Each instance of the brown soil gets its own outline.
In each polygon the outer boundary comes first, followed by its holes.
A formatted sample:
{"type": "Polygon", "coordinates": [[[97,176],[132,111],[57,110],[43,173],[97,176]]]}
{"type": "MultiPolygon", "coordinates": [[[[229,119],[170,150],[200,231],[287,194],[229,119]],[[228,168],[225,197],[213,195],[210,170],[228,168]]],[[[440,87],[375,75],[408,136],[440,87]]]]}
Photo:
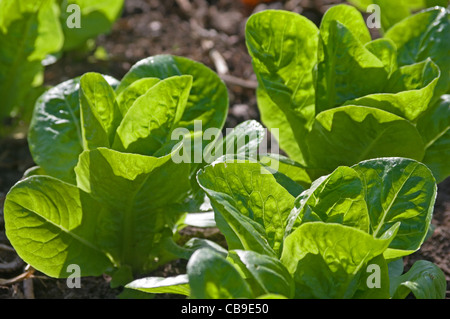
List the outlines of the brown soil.
{"type": "MultiPolygon", "coordinates": [[[[177,0],[127,0],[122,17],[118,20],[110,34],[100,36],[96,41],[95,47],[103,47],[109,56],[105,61],[91,51],[66,53],[58,62],[47,67],[45,75],[45,85],[55,85],[63,81],[90,71],[99,72],[121,79],[134,63],[149,56],[167,53],[186,57],[202,62],[217,71],[217,59],[212,57],[218,52],[226,62],[228,73],[223,77],[228,86],[230,98],[230,112],[225,127],[233,127],[246,119],[259,119],[255,95],[255,78],[244,40],[244,30],[245,22],[252,9],[246,8],[238,0],[194,0],[192,10],[181,9],[177,0]]],[[[21,280],[15,283],[0,285],[0,299],[34,298],[41,299],[105,299],[116,298],[121,290],[109,288],[109,280],[108,276],[81,278],[81,289],[69,289],[65,280],[49,278],[39,273],[34,273],[33,290],[27,290],[30,280],[21,280]]],[[[436,228],[432,237],[426,242],[419,251],[405,259],[405,265],[408,269],[415,260],[424,259],[434,262],[443,270],[449,283],[450,277],[450,178],[439,185],[439,192],[432,223],[436,228]]],[[[18,134],[11,138],[0,140],[0,245],[10,245],[4,232],[3,215],[3,201],[10,187],[21,178],[25,170],[34,165],[28,150],[27,142],[23,134],[18,134]]],[[[344,1],[334,1],[290,0],[261,5],[257,10],[267,8],[285,9],[302,13],[317,24],[329,6],[344,1]]],[[[0,281],[23,275],[25,266],[14,253],[0,248],[0,264],[12,262],[17,266],[14,270],[4,271],[0,270],[0,281]]],[[[162,276],[169,276],[185,272],[186,261],[175,261],[153,273],[162,276]]],[[[220,241],[220,235],[215,232],[205,232],[198,229],[188,229],[188,234],[220,241]]],[[[162,298],[173,298],[174,296],[163,295],[162,298]]],[[[447,299],[450,290],[447,286],[447,299]]]]}

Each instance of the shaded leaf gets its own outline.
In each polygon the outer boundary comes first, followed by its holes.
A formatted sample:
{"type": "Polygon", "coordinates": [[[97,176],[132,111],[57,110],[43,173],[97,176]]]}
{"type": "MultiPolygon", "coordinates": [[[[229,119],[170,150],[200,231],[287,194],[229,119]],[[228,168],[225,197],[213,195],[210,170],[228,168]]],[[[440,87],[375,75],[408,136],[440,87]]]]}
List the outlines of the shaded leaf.
{"type": "Polygon", "coordinates": [[[446,279],[444,274],[441,269],[431,262],[424,260],[420,260],[415,262],[409,271],[401,276],[394,278],[391,282],[391,294],[393,298],[405,298],[411,291],[417,299],[444,299],[446,292],[446,279]]]}
{"type": "Polygon", "coordinates": [[[101,242],[101,236],[95,226],[104,212],[104,208],[87,194],[74,186],[46,176],[34,176],[17,183],[10,191],[5,202],[5,227],[8,238],[21,258],[38,270],[52,277],[66,278],[73,273],[68,267],[73,264],[78,265],[82,276],[99,276],[115,263],[101,242]],[[98,214],[85,214],[88,210],[98,214]]]}
{"type": "Polygon", "coordinates": [[[250,288],[233,265],[222,256],[209,249],[198,249],[192,256],[188,263],[187,268],[189,282],[191,290],[191,298],[196,299],[223,299],[252,298],[250,288]]]}

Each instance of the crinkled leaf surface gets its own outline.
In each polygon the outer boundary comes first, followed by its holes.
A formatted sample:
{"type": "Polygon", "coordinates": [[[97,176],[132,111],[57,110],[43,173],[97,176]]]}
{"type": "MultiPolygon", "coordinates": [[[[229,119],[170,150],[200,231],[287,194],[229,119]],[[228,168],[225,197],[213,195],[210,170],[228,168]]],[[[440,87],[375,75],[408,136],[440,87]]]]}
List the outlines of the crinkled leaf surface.
{"type": "Polygon", "coordinates": [[[351,298],[357,290],[359,280],[357,276],[370,260],[382,254],[386,250],[396,231],[396,225],[391,229],[391,233],[383,239],[378,239],[360,230],[334,223],[311,222],[303,224],[287,237],[284,244],[281,260],[293,277],[295,282],[295,298],[351,298]]]}
{"type": "Polygon", "coordinates": [[[348,226],[368,232],[369,230],[369,218],[368,211],[365,199],[365,191],[363,182],[359,174],[351,168],[343,166],[337,168],[334,172],[313,182],[310,188],[306,190],[296,198],[294,207],[289,216],[289,222],[286,228],[286,235],[290,234],[299,225],[306,222],[319,221],[330,223],[337,223],[348,226]]]}
{"type": "Polygon", "coordinates": [[[173,143],[170,138],[172,130],[176,128],[182,116],[185,109],[192,83],[192,76],[175,76],[158,82],[137,99],[135,101],[125,115],[115,133],[113,148],[122,151],[130,153],[137,153],[145,155],[153,155],[167,143],[173,143]]]}
{"type": "Polygon", "coordinates": [[[153,78],[164,79],[175,76],[188,75],[192,76],[193,81],[184,112],[177,126],[178,130],[173,132],[179,137],[171,136],[174,143],[170,143],[160,150],[157,155],[162,155],[170,152],[176,142],[189,144],[188,150],[191,157],[186,158],[189,162],[199,164],[192,166],[193,174],[197,166],[203,162],[195,157],[196,152],[190,152],[191,147],[193,149],[201,147],[202,151],[209,144],[208,140],[202,138],[203,133],[209,129],[222,129],[228,112],[228,105],[229,101],[227,89],[224,83],[217,74],[209,68],[202,64],[183,57],[168,55],[157,55],[142,60],[135,64],[123,78],[116,92],[119,96],[127,88],[135,82],[141,79],[151,77],[153,78]]]}
{"type": "Polygon", "coordinates": [[[140,79],[151,77],[162,79],[174,76],[185,75],[191,75],[193,79],[192,87],[186,107],[185,111],[179,123],[179,127],[185,127],[193,131],[195,120],[202,120],[202,129],[205,130],[211,127],[216,128],[220,128],[224,125],[228,110],[228,93],[225,85],[216,73],[201,63],[182,57],[167,55],[157,55],[140,61],[133,66],[130,70],[123,78],[115,93],[119,94],[134,82],[140,79]]]}
{"type": "Polygon", "coordinates": [[[161,158],[132,154],[122,153],[104,148],[99,148],[94,150],[84,151],[76,168],[78,188],[50,177],[40,176],[31,177],[17,184],[10,192],[5,208],[8,237],[23,259],[48,275],[58,277],[67,276],[65,267],[72,262],[78,264],[82,270],[82,276],[98,275],[113,268],[129,267],[134,274],[156,268],[160,264],[177,257],[177,250],[171,250],[172,226],[182,213],[178,208],[177,202],[183,198],[189,189],[189,166],[185,164],[174,164],[171,160],[171,154],[161,158]],[[167,183],[172,180],[177,183],[167,183]]]}
{"type": "Polygon", "coordinates": [[[157,78],[144,78],[134,82],[125,89],[119,94],[118,94],[116,99],[121,113],[123,118],[133,104],[139,97],[143,95],[152,87],[161,80],[157,78]]]}
{"type": "Polygon", "coordinates": [[[425,155],[422,161],[425,164],[431,169],[435,178],[438,183],[442,182],[446,177],[450,176],[450,101],[450,95],[443,95],[439,101],[429,108],[429,109],[418,121],[417,128],[425,143],[425,155]]]}
{"type": "Polygon", "coordinates": [[[206,167],[198,173],[197,178],[200,185],[210,197],[215,213],[217,225],[225,235],[230,249],[246,249],[269,255],[279,254],[283,240],[286,222],[295,199],[285,188],[278,183],[275,175],[258,163],[243,160],[239,162],[220,162],[206,167]]]}
{"type": "Polygon", "coordinates": [[[436,196],[436,183],[430,170],[424,165],[414,160],[399,158],[392,158],[388,159],[378,159],[361,162],[353,167],[362,177],[366,190],[366,199],[370,221],[370,232],[374,237],[378,238],[400,221],[400,226],[396,235],[384,255],[387,259],[400,257],[411,253],[418,249],[424,241],[430,225],[436,196]]]}
{"type": "Polygon", "coordinates": [[[397,258],[411,253],[418,249],[424,241],[429,228],[436,195],[436,184],[431,172],[425,165],[413,160],[401,158],[382,158],[360,162],[352,167],[339,167],[331,174],[320,178],[312,183],[311,188],[306,190],[296,198],[295,206],[290,215],[286,230],[286,236],[304,223],[319,221],[329,223],[337,223],[361,230],[379,239],[397,223],[401,222],[399,228],[389,247],[384,254],[385,258],[390,259],[397,258]]]}
{"type": "MultiPolygon", "coordinates": [[[[251,56],[259,84],[257,95],[262,120],[273,132],[277,128],[284,128],[276,137],[281,147],[290,158],[306,168],[312,180],[329,173],[341,165],[352,165],[366,159],[390,156],[399,156],[427,162],[440,182],[446,177],[447,166],[437,154],[446,152],[446,129],[442,130],[442,125],[447,119],[444,108],[432,108],[441,95],[448,91],[448,51],[446,38],[448,26],[448,10],[437,7],[423,11],[400,22],[390,29],[385,37],[371,41],[371,37],[363,17],[355,8],[345,5],[338,5],[330,8],[323,17],[319,30],[307,27],[303,18],[289,12],[269,10],[252,15],[248,21],[246,31],[247,48],[251,56]],[[307,83],[294,80],[311,73],[311,92],[296,90],[296,83],[307,83]],[[436,139],[428,139],[427,133],[417,132],[434,122],[438,127],[426,128],[436,139]],[[312,69],[297,67],[305,65],[305,61],[311,61],[312,69]],[[301,92],[297,104],[292,101],[296,92],[301,92]],[[311,103],[302,103],[312,96],[316,99],[311,103]],[[300,34],[292,29],[306,30],[300,34]],[[306,35],[311,43],[304,39],[306,35]],[[435,121],[440,116],[441,122],[435,121]],[[342,107],[350,106],[351,110],[342,107]]],[[[432,4],[417,1],[400,4],[415,10],[432,4]]],[[[362,1],[358,5],[367,6],[374,1],[362,1]]]]}
{"type": "Polygon", "coordinates": [[[316,92],[316,113],[341,105],[346,101],[372,93],[381,91],[387,79],[387,74],[384,64],[370,51],[363,45],[371,40],[369,32],[361,15],[355,8],[345,5],[338,5],[329,9],[323,17],[320,28],[320,38],[318,52],[318,58],[316,92]]]}
{"type": "Polygon", "coordinates": [[[343,106],[324,111],[318,115],[311,131],[306,138],[309,148],[310,162],[321,168],[332,171],[337,167],[343,165],[353,165],[367,159],[382,157],[402,157],[422,160],[424,153],[423,141],[415,126],[407,120],[385,111],[373,108],[361,106],[343,106]]]}
{"type": "Polygon", "coordinates": [[[385,37],[391,39],[396,45],[398,49],[398,61],[399,65],[408,65],[423,61],[430,57],[439,67],[441,72],[441,77],[437,85],[435,93],[437,99],[442,94],[448,93],[450,86],[450,57],[448,53],[450,50],[450,43],[447,36],[450,32],[450,18],[448,10],[439,6],[422,11],[403,20],[391,28],[385,35],[385,37]]]}
{"type": "Polygon", "coordinates": [[[428,261],[424,260],[420,260],[415,262],[408,272],[398,277],[394,278],[391,282],[391,294],[392,298],[397,298],[404,299],[411,291],[417,299],[444,299],[446,294],[446,280],[445,275],[439,267],[428,261]]]}

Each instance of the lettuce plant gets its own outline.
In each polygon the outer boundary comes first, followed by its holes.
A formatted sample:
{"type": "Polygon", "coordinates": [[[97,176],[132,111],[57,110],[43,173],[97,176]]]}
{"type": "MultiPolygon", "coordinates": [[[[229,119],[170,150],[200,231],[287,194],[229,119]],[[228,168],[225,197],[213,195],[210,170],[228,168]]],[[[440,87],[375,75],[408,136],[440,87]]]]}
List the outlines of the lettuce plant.
{"type": "Polygon", "coordinates": [[[173,236],[188,206],[187,202],[193,191],[192,175],[196,166],[188,162],[177,163],[173,157],[180,150],[179,142],[172,139],[171,134],[175,128],[187,128],[187,139],[195,135],[193,121],[200,120],[205,127],[222,129],[228,109],[228,97],[225,85],[214,72],[202,64],[180,57],[161,55],[141,60],[119,81],[97,73],[87,73],[80,78],[69,80],[45,92],[37,102],[30,129],[29,140],[31,152],[38,166],[10,190],[5,201],[4,212],[6,234],[21,258],[35,268],[52,277],[68,277],[67,267],[71,264],[78,264],[82,276],[93,276],[108,272],[118,283],[131,279],[131,275],[149,271],[170,260],[177,258],[188,258],[194,246],[191,241],[189,250],[176,246],[173,236]]]}
{"type": "Polygon", "coordinates": [[[309,177],[303,180],[306,184],[342,165],[350,166],[367,159],[382,157],[402,157],[415,159],[430,167],[438,183],[450,175],[449,154],[450,136],[449,125],[450,121],[448,95],[450,88],[450,67],[448,34],[450,29],[448,9],[439,7],[431,8],[408,17],[391,27],[382,38],[373,40],[362,16],[356,8],[346,5],[337,5],[326,11],[319,28],[303,16],[290,12],[270,10],[255,14],[249,18],[246,28],[246,42],[258,80],[258,105],[263,123],[269,128],[280,128],[279,144],[289,157],[307,170],[309,177]]]}
{"type": "Polygon", "coordinates": [[[351,167],[341,166],[330,174],[315,180],[310,188],[302,190],[284,175],[258,163],[249,161],[245,163],[217,162],[200,170],[197,176],[200,184],[208,195],[214,208],[217,224],[227,240],[228,252],[218,249],[202,249],[195,252],[189,261],[186,274],[173,278],[143,278],[130,283],[128,287],[153,293],[168,292],[182,294],[195,298],[276,298],[404,298],[412,291],[416,298],[444,298],[446,287],[445,276],[437,266],[427,261],[419,261],[407,272],[403,274],[403,257],[419,249],[429,231],[436,193],[436,182],[429,169],[417,161],[401,158],[380,158],[361,162],[351,167]]]}
{"type": "Polygon", "coordinates": [[[56,4],[60,7],[61,11],[60,20],[62,29],[64,36],[64,43],[62,49],[63,51],[67,51],[75,49],[81,46],[89,39],[94,38],[100,34],[106,33],[110,31],[113,25],[121,15],[124,4],[124,0],[112,0],[108,1],[98,0],[56,0],[56,4]],[[80,28],[72,28],[68,26],[67,21],[73,12],[67,10],[68,7],[73,4],[78,5],[80,9],[80,28]]]}

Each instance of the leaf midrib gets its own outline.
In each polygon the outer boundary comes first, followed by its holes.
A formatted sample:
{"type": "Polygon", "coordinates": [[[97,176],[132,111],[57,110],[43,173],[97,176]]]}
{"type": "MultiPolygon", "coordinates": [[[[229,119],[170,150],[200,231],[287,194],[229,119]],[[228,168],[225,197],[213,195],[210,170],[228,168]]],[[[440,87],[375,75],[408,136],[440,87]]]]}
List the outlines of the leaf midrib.
{"type": "MultiPolygon", "coordinates": [[[[54,227],[58,229],[68,236],[79,242],[84,245],[100,253],[106,257],[110,260],[109,256],[103,251],[99,248],[90,242],[72,232],[61,225],[60,225],[56,223],[52,220],[40,214],[34,210],[29,208],[24,207],[26,210],[32,213],[39,218],[54,227]]],[[[19,202],[13,201],[14,204],[20,207],[23,207],[19,202]]],[[[55,203],[54,204],[52,200],[52,204],[56,207],[57,207],[55,203]]]]}
{"type": "Polygon", "coordinates": [[[80,118],[76,117],[65,96],[63,98],[66,106],[72,119],[72,123],[73,122],[76,129],[76,131],[79,143],[82,149],[84,149],[83,145],[83,141],[81,133],[81,127],[79,124],[79,119],[80,118]]]}
{"type": "Polygon", "coordinates": [[[396,192],[391,202],[390,202],[388,207],[382,211],[382,217],[379,223],[378,224],[377,228],[374,232],[373,235],[376,239],[376,237],[383,226],[386,218],[389,212],[396,201],[401,191],[414,172],[416,170],[417,166],[415,166],[404,180],[401,185],[396,192]]]}

